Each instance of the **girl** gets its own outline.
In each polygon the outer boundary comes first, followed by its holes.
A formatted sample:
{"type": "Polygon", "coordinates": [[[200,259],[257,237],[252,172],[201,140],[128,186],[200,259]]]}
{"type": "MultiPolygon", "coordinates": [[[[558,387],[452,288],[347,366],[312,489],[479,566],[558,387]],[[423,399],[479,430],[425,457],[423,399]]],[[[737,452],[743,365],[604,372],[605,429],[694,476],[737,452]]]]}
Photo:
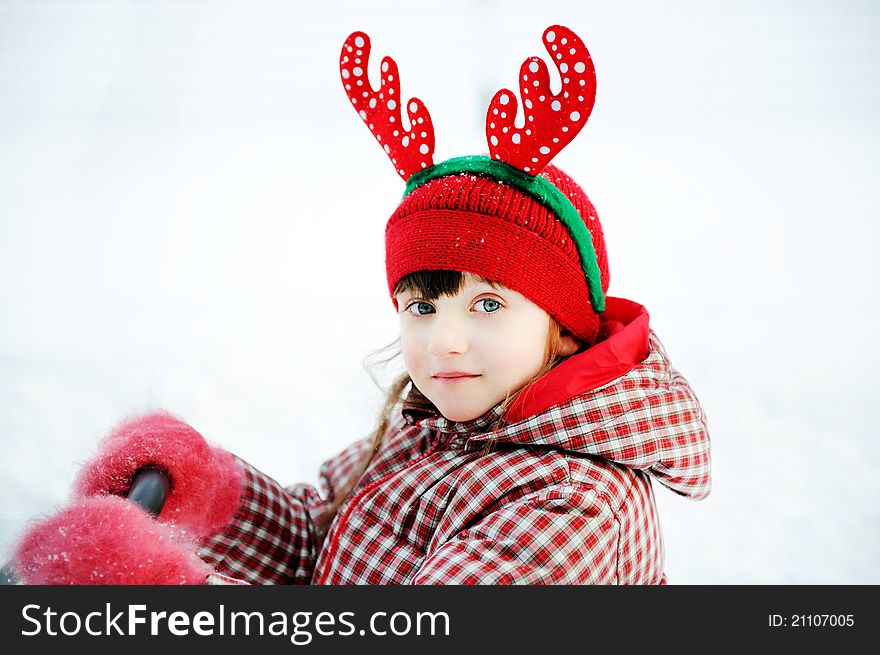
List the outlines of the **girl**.
{"type": "Polygon", "coordinates": [[[16,568],[27,582],[397,584],[664,583],[662,538],[650,478],[687,497],[704,498],[710,490],[709,440],[699,403],[684,378],[672,367],[640,304],[606,296],[609,278],[604,238],[596,211],[579,185],[549,161],[586,123],[596,91],[590,55],[573,31],[552,25],[543,38],[564,83],[558,95],[550,92],[546,66],[536,57],[522,64],[520,88],[526,109],[525,128],[513,124],[517,103],[512,91],[498,91],[486,115],[490,157],[465,157],[432,164],[433,132],[428,111],[416,98],[407,103],[409,128],[402,123],[397,65],[385,57],[380,90],[373,90],[366,78],[370,39],[357,31],[344,44],[340,60],[343,84],[352,103],[407,183],[406,195],[386,225],[386,264],[390,296],[400,318],[400,342],[406,373],[392,385],[374,435],[355,443],[321,467],[321,491],[302,484],[285,488],[234,456],[208,444],[194,429],[167,413],[154,414],[124,422],[103,442],[97,456],[80,472],[71,506],[30,529],[17,550],[16,568]],[[147,467],[163,469],[172,483],[167,501],[156,520],[122,498],[137,470],[147,467]]]}

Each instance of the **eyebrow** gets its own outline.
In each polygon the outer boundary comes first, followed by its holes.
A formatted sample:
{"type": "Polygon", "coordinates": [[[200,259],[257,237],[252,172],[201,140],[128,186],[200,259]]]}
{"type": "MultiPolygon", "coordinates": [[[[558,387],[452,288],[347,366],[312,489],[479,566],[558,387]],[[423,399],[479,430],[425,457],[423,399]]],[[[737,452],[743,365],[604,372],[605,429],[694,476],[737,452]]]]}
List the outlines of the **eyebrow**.
{"type": "Polygon", "coordinates": [[[497,287],[486,284],[478,284],[478,289],[474,293],[474,295],[479,295],[487,293],[498,295],[505,295],[507,289],[503,287],[497,287]]]}

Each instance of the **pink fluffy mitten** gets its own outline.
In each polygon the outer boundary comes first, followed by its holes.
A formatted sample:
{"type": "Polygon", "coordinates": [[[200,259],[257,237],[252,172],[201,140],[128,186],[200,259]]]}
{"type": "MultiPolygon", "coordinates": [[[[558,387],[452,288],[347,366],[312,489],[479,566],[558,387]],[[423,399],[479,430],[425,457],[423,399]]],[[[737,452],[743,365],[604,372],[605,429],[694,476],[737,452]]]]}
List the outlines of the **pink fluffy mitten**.
{"type": "Polygon", "coordinates": [[[147,512],[128,500],[113,496],[96,496],[78,500],[55,514],[32,525],[18,545],[14,557],[14,568],[21,581],[27,584],[87,585],[178,584],[203,584],[213,569],[196,555],[196,546],[190,535],[176,527],[157,522],[147,512]]]}
{"type": "Polygon", "coordinates": [[[75,484],[75,496],[82,497],[106,494],[126,495],[136,470],[146,467],[159,468],[169,476],[171,488],[158,520],[184,529],[200,540],[222,530],[231,521],[238,509],[242,493],[243,477],[234,457],[226,451],[210,446],[197,431],[171,414],[160,412],[123,421],[99,445],[98,453],[81,471],[75,484]]]}
{"type": "Polygon", "coordinates": [[[213,569],[196,555],[199,543],[220,532],[231,522],[238,510],[243,488],[243,475],[234,457],[221,449],[210,446],[197,431],[171,414],[161,412],[125,420],[100,442],[96,456],[84,466],[77,478],[70,505],[32,525],[15,549],[13,567],[22,581],[29,584],[202,584],[213,569]],[[135,473],[142,468],[159,469],[167,475],[170,487],[161,511],[156,519],[131,500],[126,499],[135,473]]]}

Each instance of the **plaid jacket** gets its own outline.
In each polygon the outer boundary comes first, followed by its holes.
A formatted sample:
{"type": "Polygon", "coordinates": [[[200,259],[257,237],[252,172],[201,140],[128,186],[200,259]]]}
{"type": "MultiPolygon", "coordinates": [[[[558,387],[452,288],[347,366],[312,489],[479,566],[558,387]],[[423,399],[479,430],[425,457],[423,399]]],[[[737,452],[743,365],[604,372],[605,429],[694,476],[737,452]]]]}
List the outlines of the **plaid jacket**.
{"type": "Polygon", "coordinates": [[[314,520],[335,497],[370,448],[368,438],[354,444],[320,467],[321,492],[309,485],[282,486],[242,461],[246,486],[239,513],[225,531],[203,544],[200,555],[218,571],[211,583],[241,581],[253,584],[538,584],[551,583],[648,584],[665,583],[663,543],[650,478],[682,495],[697,499],[707,496],[710,486],[709,438],[700,405],[685,379],[671,366],[660,342],[648,326],[647,311],[633,302],[608,298],[603,342],[555,367],[538,388],[529,388],[508,412],[503,427],[495,429],[496,447],[488,455],[479,455],[500,412],[498,407],[470,422],[452,422],[441,416],[401,411],[363,476],[340,508],[324,539],[319,538],[314,520]]]}

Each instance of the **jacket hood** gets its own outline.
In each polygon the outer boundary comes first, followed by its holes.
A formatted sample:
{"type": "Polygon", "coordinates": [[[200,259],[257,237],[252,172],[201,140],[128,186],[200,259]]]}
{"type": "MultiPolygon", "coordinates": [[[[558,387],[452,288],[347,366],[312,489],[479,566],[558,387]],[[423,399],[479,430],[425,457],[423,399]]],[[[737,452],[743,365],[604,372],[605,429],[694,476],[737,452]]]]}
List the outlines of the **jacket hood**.
{"type": "Polygon", "coordinates": [[[675,492],[695,499],[707,496],[710,489],[710,442],[705,420],[698,400],[686,380],[672,366],[660,341],[650,329],[648,312],[643,306],[628,300],[609,297],[603,314],[599,342],[590,348],[569,358],[522,391],[499,424],[500,404],[474,420],[461,422],[451,421],[438,414],[427,416],[403,410],[408,422],[440,432],[453,433],[465,438],[469,449],[481,447],[490,437],[501,443],[554,448],[602,458],[627,467],[644,471],[675,492]]]}

